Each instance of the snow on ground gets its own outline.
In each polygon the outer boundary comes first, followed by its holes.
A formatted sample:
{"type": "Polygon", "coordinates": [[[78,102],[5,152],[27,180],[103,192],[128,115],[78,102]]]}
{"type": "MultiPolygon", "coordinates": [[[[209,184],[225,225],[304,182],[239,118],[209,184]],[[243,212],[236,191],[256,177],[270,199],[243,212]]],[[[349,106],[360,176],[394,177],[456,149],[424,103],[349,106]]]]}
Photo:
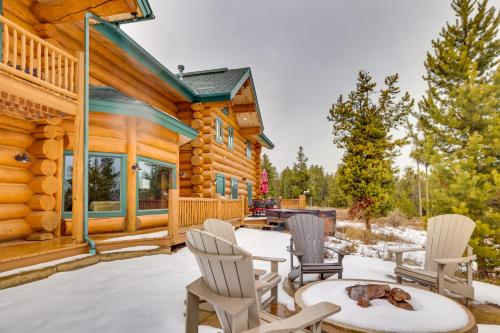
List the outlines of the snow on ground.
{"type": "Polygon", "coordinates": [[[137,240],[147,239],[164,238],[168,236],[168,231],[164,230],[165,231],[161,231],[150,233],[140,234],[125,236],[111,238],[101,241],[104,242],[116,242],[120,241],[137,240]]]}
{"type": "MultiPolygon", "coordinates": [[[[89,267],[73,271],[58,273],[46,279],[12,288],[0,290],[0,332],[18,333],[31,332],[43,333],[48,332],[86,332],[101,331],[109,333],[128,332],[184,332],[184,308],[185,286],[200,275],[196,262],[192,254],[185,248],[172,255],[155,255],[125,260],[99,263],[89,267]]],[[[289,259],[289,255],[286,251],[290,236],[286,233],[248,229],[239,229],[236,234],[239,244],[255,255],[281,257],[289,259]]],[[[377,258],[363,257],[359,255],[351,255],[344,258],[344,277],[380,280],[394,282],[393,277],[394,263],[377,258]]],[[[496,301],[500,294],[500,287],[488,285],[484,288],[480,283],[476,293],[480,301],[496,301]]],[[[293,310],[293,299],[280,288],[279,300],[293,310]]],[[[279,264],[280,275],[285,279],[289,271],[289,262],[279,264]]],[[[269,263],[257,263],[256,268],[268,268],[269,263]]],[[[216,332],[212,328],[204,327],[202,333],[216,332]]],[[[315,278],[310,275],[307,280],[315,278]]]]}
{"type": "Polygon", "coordinates": [[[482,324],[478,324],[478,333],[499,333],[500,331],[500,325],[494,325],[482,324]]]}

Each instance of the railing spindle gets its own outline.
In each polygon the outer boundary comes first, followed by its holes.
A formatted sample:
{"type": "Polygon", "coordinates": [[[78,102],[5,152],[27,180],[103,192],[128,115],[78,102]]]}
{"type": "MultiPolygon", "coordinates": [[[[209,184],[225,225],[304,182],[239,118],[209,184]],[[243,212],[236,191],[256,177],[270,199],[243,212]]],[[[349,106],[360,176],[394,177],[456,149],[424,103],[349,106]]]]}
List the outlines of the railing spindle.
{"type": "Polygon", "coordinates": [[[40,79],[41,78],[42,66],[42,56],[41,47],[41,43],[38,42],[37,45],[37,66],[36,77],[40,79]]]}
{"type": "Polygon", "coordinates": [[[13,68],[16,69],[17,69],[17,53],[18,55],[17,46],[17,30],[14,29],[13,32],[13,68]]]}
{"type": "Polygon", "coordinates": [[[68,60],[67,56],[64,56],[64,89],[68,90],[68,60]]]}
{"type": "Polygon", "coordinates": [[[60,54],[59,53],[57,57],[58,59],[58,81],[57,86],[61,87],[63,86],[62,77],[62,55],[60,54]]]}
{"type": "Polygon", "coordinates": [[[52,48],[50,51],[51,57],[51,83],[54,85],[56,85],[56,61],[55,52],[52,48]]]}
{"type": "Polygon", "coordinates": [[[3,63],[6,64],[9,62],[9,55],[10,51],[9,49],[10,45],[9,36],[9,28],[7,24],[3,24],[3,63]]]}
{"type": "Polygon", "coordinates": [[[74,61],[72,60],[70,60],[70,83],[69,90],[72,92],[74,92],[74,69],[75,71],[74,65],[74,61]]]}
{"type": "Polygon", "coordinates": [[[34,40],[32,39],[30,39],[30,46],[29,63],[29,74],[32,75],[33,75],[34,71],[34,40]]]}
{"type": "Polygon", "coordinates": [[[26,68],[26,35],[23,33],[21,33],[21,70],[24,72],[26,68]]]}
{"type": "Polygon", "coordinates": [[[49,56],[48,47],[46,46],[44,46],[44,64],[45,82],[49,82],[49,76],[50,72],[49,67],[49,56]]]}

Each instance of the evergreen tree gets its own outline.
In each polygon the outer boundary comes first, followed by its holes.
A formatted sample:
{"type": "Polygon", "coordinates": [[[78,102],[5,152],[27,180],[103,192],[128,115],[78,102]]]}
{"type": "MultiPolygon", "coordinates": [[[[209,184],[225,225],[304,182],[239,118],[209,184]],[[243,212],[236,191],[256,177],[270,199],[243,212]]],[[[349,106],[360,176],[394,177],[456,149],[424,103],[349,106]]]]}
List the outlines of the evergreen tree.
{"type": "Polygon", "coordinates": [[[419,186],[418,182],[419,182],[418,174],[411,168],[407,167],[404,171],[403,175],[397,180],[395,188],[394,201],[393,206],[398,209],[408,217],[414,217],[419,215],[418,210],[420,206],[419,186]]]}
{"type": "Polygon", "coordinates": [[[299,149],[297,155],[296,161],[293,165],[293,169],[291,189],[292,198],[296,198],[300,195],[304,193],[304,191],[308,190],[309,178],[308,165],[307,167],[308,158],[306,157],[302,146],[299,146],[299,149]]]}
{"type": "Polygon", "coordinates": [[[120,201],[120,172],[116,168],[115,163],[117,163],[115,159],[106,157],[91,157],[89,160],[89,204],[93,201],[120,201]]]}
{"type": "Polygon", "coordinates": [[[333,175],[328,175],[326,178],[328,185],[328,193],[327,202],[329,207],[344,208],[349,207],[348,199],[342,192],[340,188],[338,172],[333,175]]]}
{"type": "Polygon", "coordinates": [[[407,92],[401,99],[395,100],[400,91],[397,85],[400,77],[396,74],[386,77],[384,88],[380,90],[378,100],[374,101],[376,83],[372,81],[372,77],[366,71],[359,71],[356,89],[350,93],[347,100],[341,95],[330,110],[328,118],[333,124],[333,142],[340,148],[345,149],[341,166],[338,171],[340,189],[344,195],[348,196],[351,203],[351,215],[361,218],[365,221],[367,229],[371,230],[371,218],[379,214],[383,214],[388,210],[393,189],[395,169],[392,164],[392,160],[397,154],[397,149],[404,141],[392,138],[391,131],[404,123],[413,105],[413,101],[407,92]]]}
{"type": "Polygon", "coordinates": [[[262,158],[261,169],[266,170],[269,182],[269,191],[268,195],[274,198],[277,194],[277,173],[276,169],[270,160],[267,154],[263,154],[262,158]]]}
{"type": "Polygon", "coordinates": [[[500,135],[500,74],[498,63],[500,52],[500,42],[497,35],[500,18],[494,7],[488,8],[488,1],[454,0],[451,4],[457,18],[454,24],[447,23],[441,32],[440,37],[432,42],[433,52],[428,54],[425,64],[427,72],[424,78],[428,85],[426,93],[419,105],[420,109],[419,125],[423,130],[432,168],[431,183],[432,214],[455,213],[467,215],[476,221],[477,225],[471,242],[477,255],[480,272],[485,273],[488,267],[500,266],[500,250],[493,244],[498,244],[500,235],[499,165],[500,147],[498,139],[500,135]]]}
{"type": "Polygon", "coordinates": [[[310,192],[309,191],[309,195],[312,199],[313,205],[322,206],[326,205],[328,194],[328,185],[325,173],[323,167],[318,165],[311,165],[308,172],[309,174],[309,184],[308,188],[310,192]]]}
{"type": "Polygon", "coordinates": [[[283,198],[294,198],[292,191],[294,172],[288,167],[286,167],[282,172],[280,178],[279,196],[283,198]]]}

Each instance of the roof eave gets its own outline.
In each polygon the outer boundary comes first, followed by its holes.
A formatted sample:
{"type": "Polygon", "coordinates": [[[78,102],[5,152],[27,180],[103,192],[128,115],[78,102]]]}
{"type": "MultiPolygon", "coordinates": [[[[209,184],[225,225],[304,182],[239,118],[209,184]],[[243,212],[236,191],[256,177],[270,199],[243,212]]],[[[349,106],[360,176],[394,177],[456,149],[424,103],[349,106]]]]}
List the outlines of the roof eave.
{"type": "Polygon", "coordinates": [[[273,149],[275,146],[273,142],[263,133],[258,136],[260,142],[262,143],[269,149],[273,149]]]}

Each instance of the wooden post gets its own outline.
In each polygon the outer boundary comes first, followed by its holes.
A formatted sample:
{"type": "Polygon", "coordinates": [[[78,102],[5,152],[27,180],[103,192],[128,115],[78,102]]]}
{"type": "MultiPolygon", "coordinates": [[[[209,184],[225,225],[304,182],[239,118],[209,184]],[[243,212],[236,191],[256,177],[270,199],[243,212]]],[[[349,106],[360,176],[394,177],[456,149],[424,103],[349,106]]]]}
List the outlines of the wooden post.
{"type": "Polygon", "coordinates": [[[179,233],[179,189],[169,189],[169,194],[168,211],[169,209],[168,218],[168,233],[174,243],[178,237],[179,233]]]}
{"type": "Polygon", "coordinates": [[[136,230],[136,224],[137,182],[137,171],[132,168],[137,161],[136,157],[137,149],[137,142],[136,138],[137,134],[136,130],[137,126],[137,117],[131,117],[128,119],[127,152],[127,231],[132,232],[136,230]]]}
{"type": "Polygon", "coordinates": [[[217,202],[216,205],[216,210],[217,214],[216,218],[221,219],[222,219],[222,201],[221,196],[218,192],[216,195],[217,202]]]}
{"type": "Polygon", "coordinates": [[[299,195],[299,208],[301,209],[305,209],[306,207],[306,196],[304,195],[299,195]]]}
{"type": "Polygon", "coordinates": [[[246,196],[244,195],[242,195],[240,201],[241,199],[241,217],[240,226],[242,226],[244,225],[245,217],[245,206],[246,196]]]}
{"type": "Polygon", "coordinates": [[[63,206],[62,208],[63,192],[64,158],[63,138],[58,138],[57,140],[59,144],[60,148],[59,157],[57,161],[57,168],[56,175],[58,187],[57,191],[55,195],[56,203],[55,210],[58,216],[58,225],[53,234],[57,237],[61,237],[61,228],[62,214],[63,206]]]}
{"type": "Polygon", "coordinates": [[[74,136],[73,159],[73,173],[72,196],[72,236],[74,241],[81,243],[84,241],[83,232],[83,206],[84,186],[83,168],[84,154],[83,148],[84,144],[84,130],[83,126],[84,100],[84,55],[81,51],[78,55],[78,109],[74,121],[74,136]]]}

